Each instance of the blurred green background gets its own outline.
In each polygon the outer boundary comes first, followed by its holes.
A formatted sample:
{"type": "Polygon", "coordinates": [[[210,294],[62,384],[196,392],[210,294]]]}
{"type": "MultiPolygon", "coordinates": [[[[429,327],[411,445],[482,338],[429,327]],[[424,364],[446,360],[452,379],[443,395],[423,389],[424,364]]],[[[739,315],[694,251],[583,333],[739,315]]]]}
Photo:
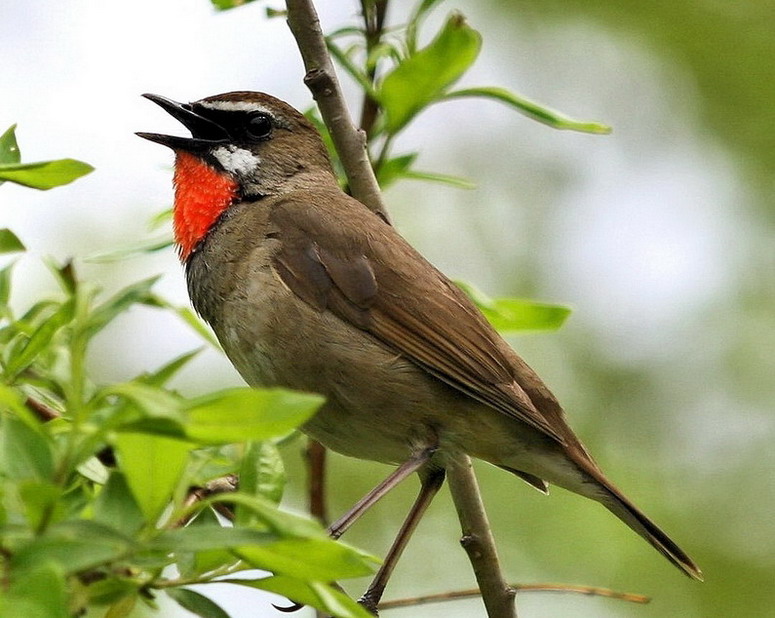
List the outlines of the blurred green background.
{"type": "MultiPolygon", "coordinates": [[[[688,551],[703,568],[706,583],[690,582],[601,507],[556,489],[546,498],[504,472],[479,465],[480,480],[506,573],[512,582],[562,582],[600,586],[654,596],[647,607],[582,596],[532,593],[518,596],[520,617],[687,617],[772,616],[775,603],[775,423],[772,419],[775,359],[775,1],[611,2],[490,0],[475,3],[447,2],[437,14],[460,8],[484,37],[484,51],[464,85],[502,85],[578,118],[602,120],[615,128],[610,137],[554,132],[493,103],[459,100],[424,113],[400,141],[408,150],[422,147],[421,168],[466,176],[478,184],[471,192],[409,182],[390,190],[387,196],[400,230],[447,274],[474,282],[493,296],[522,296],[570,305],[575,312],[560,333],[515,337],[512,343],[550,384],[568,411],[573,426],[613,480],[688,551]]],[[[132,3],[32,0],[0,7],[0,123],[19,122],[19,143],[27,161],[71,155],[96,165],[97,173],[51,195],[2,186],[0,215],[31,247],[17,277],[19,305],[54,287],[37,260],[42,255],[85,257],[148,236],[145,220],[170,203],[169,156],[133,137],[131,131],[177,129],[137,95],[148,90],[186,101],[234,88],[267,90],[303,108],[310,103],[293,43],[282,21],[264,19],[265,2],[215,16],[206,0],[132,3]]],[[[446,489],[432,507],[399,567],[386,598],[469,588],[474,580],[458,542],[458,524],[446,489]]],[[[98,379],[116,380],[199,344],[173,317],[149,310],[135,312],[101,338],[94,351],[93,370],[98,379]]],[[[118,264],[80,263],[82,274],[110,288],[155,272],[166,273],[157,290],[185,303],[184,281],[172,251],[118,264]]],[[[347,534],[347,541],[383,555],[415,493],[416,481],[408,481],[347,534]]],[[[388,467],[333,456],[331,460],[331,511],[341,513],[388,472],[388,467]]],[[[191,394],[240,381],[222,357],[208,352],[176,384],[191,394]]],[[[388,612],[385,616],[482,616],[478,600],[388,612]]],[[[249,600],[223,588],[215,594],[235,616],[277,616],[265,600],[249,600]]],[[[291,483],[286,502],[294,509],[304,505],[300,441],[286,448],[291,483]]],[[[354,3],[321,3],[321,19],[328,30],[355,19],[354,3]]],[[[391,17],[398,19],[402,3],[395,2],[391,17]]]]}

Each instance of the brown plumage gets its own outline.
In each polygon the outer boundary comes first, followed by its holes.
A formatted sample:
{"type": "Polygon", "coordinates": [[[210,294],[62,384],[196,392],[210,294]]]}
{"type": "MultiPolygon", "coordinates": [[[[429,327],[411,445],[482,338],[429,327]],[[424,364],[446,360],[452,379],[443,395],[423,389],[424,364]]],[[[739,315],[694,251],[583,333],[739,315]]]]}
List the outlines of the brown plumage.
{"type": "MultiPolygon", "coordinates": [[[[240,92],[219,95],[185,106],[150,96],[192,130],[193,139],[147,134],[141,135],[198,157],[208,170],[215,169],[239,185],[239,196],[226,208],[186,259],[190,295],[195,308],[210,323],[232,362],[249,384],[285,386],[325,394],[327,403],[303,430],[330,447],[347,455],[401,464],[430,436],[438,440],[437,465],[446,465],[460,451],[503,467],[544,492],[550,482],[602,503],[687,575],[702,579],[695,562],[610,483],[567,424],[561,406],[535,372],[505,343],[463,292],[412,248],[392,227],[339,189],[318,134],[300,113],[284,103],[265,94],[240,92]]],[[[179,200],[192,189],[178,185],[176,209],[186,207],[179,200]]]]}

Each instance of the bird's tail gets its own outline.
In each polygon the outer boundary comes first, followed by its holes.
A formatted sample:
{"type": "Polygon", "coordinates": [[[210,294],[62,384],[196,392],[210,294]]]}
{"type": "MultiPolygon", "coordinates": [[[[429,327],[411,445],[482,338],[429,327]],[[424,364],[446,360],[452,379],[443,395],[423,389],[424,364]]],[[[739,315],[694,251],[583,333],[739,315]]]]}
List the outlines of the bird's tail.
{"type": "Polygon", "coordinates": [[[695,563],[677,544],[601,474],[596,469],[592,475],[599,484],[602,491],[595,498],[628,526],[642,537],[674,565],[691,578],[703,582],[702,572],[695,563]]]}

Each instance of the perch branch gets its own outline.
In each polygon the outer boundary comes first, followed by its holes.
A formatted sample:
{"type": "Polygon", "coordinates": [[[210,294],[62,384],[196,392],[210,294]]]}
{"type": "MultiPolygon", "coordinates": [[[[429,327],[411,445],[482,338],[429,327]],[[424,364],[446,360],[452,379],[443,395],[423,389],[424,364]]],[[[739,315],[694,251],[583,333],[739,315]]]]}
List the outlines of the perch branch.
{"type": "Polygon", "coordinates": [[[389,217],[382,198],[379,186],[372,170],[368,155],[366,134],[355,127],[349,112],[330,57],[315,8],[311,0],[286,0],[288,24],[300,50],[307,73],[304,81],[312,93],[320,109],[322,117],[329,131],[344,168],[352,195],[389,223],[389,217]]]}
{"type": "Polygon", "coordinates": [[[461,543],[469,557],[489,618],[516,618],[515,597],[515,590],[507,584],[501,572],[495,543],[484,507],[471,460],[467,455],[462,454],[447,467],[450,491],[458,513],[462,531],[461,543]]]}

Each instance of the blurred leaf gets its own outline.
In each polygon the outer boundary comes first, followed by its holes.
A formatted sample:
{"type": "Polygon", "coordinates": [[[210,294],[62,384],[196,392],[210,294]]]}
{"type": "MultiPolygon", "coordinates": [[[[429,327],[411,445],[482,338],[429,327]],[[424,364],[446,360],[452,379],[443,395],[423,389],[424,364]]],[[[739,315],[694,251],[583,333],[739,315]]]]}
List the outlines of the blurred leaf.
{"type": "Polygon", "coordinates": [[[296,392],[278,388],[264,389],[238,388],[210,394],[190,401],[187,406],[186,435],[201,443],[217,444],[255,440],[264,440],[284,435],[297,427],[313,415],[325,399],[319,395],[296,392]]]}
{"type": "Polygon", "coordinates": [[[70,296],[76,293],[78,282],[72,260],[67,260],[64,264],[60,265],[51,258],[44,258],[45,263],[53,275],[64,292],[70,296]]]}
{"type": "Polygon", "coordinates": [[[203,350],[200,348],[183,354],[167,363],[159,369],[152,373],[142,375],[138,380],[147,385],[158,388],[162,387],[180,371],[189,362],[203,350]]]}
{"type": "Polygon", "coordinates": [[[319,523],[309,518],[280,510],[275,505],[265,498],[240,491],[224,494],[218,494],[208,497],[204,502],[208,504],[221,503],[232,503],[249,509],[257,515],[261,522],[282,536],[291,536],[315,538],[327,538],[327,534],[319,523]]]}
{"type": "Polygon", "coordinates": [[[446,100],[467,97],[481,97],[490,98],[505,103],[519,112],[531,118],[556,129],[563,129],[596,134],[607,134],[611,132],[611,127],[601,123],[590,121],[578,121],[570,118],[559,112],[555,111],[512,93],[504,88],[496,87],[478,87],[445,93],[442,98],[446,100]]]}
{"type": "Polygon", "coordinates": [[[167,588],[166,593],[182,607],[192,613],[203,618],[229,618],[229,615],[218,605],[208,598],[192,590],[184,588],[167,588]]]}
{"type": "Polygon", "coordinates": [[[62,488],[46,480],[27,480],[18,483],[18,491],[24,505],[26,517],[30,528],[34,530],[39,530],[46,524],[55,522],[61,519],[65,512],[64,504],[59,500],[62,496],[62,488]]]}
{"type": "Polygon", "coordinates": [[[263,590],[281,595],[298,603],[309,606],[328,613],[337,618],[373,618],[371,613],[341,592],[326,584],[319,582],[311,582],[288,576],[280,575],[256,580],[228,579],[219,580],[220,582],[237,584],[263,590]]]}
{"type": "Polygon", "coordinates": [[[61,159],[59,160],[24,164],[20,163],[0,165],[0,180],[7,180],[27,187],[44,190],[67,184],[93,171],[93,167],[83,162],[72,159],[61,159]]]}
{"type": "Polygon", "coordinates": [[[5,228],[0,230],[0,254],[12,253],[25,251],[26,248],[19,238],[9,229],[5,228]]]}
{"type": "Polygon", "coordinates": [[[94,263],[106,263],[118,261],[163,250],[174,245],[174,241],[171,236],[165,235],[164,237],[149,239],[88,257],[87,261],[94,263]]]}
{"type": "Polygon", "coordinates": [[[379,167],[377,171],[378,180],[381,188],[386,188],[394,182],[405,175],[417,158],[418,152],[411,153],[394,157],[383,162],[379,167]]]}
{"type": "Polygon", "coordinates": [[[77,470],[81,475],[98,484],[101,485],[105,484],[108,480],[109,474],[107,467],[96,457],[92,456],[82,463],[77,466],[77,470]]]}
{"type": "Polygon", "coordinates": [[[18,417],[22,421],[32,430],[41,434],[41,424],[39,420],[27,406],[21,395],[14,388],[0,384],[0,404],[7,409],[13,411],[18,417]]]}
{"type": "MultiPolygon", "coordinates": [[[[89,584],[86,591],[90,603],[100,605],[115,604],[126,597],[136,595],[137,591],[141,584],[140,582],[116,577],[108,577],[89,584]]],[[[109,613],[102,617],[104,618],[108,617],[109,613]]],[[[121,615],[116,612],[116,616],[121,615]]],[[[130,614],[122,614],[125,616],[130,614]]]]}
{"type": "MultiPolygon", "coordinates": [[[[151,217],[148,223],[148,227],[152,230],[157,229],[162,226],[173,220],[174,212],[172,208],[167,208],[151,217]]],[[[173,239],[169,238],[170,242],[173,239]]]]}
{"type": "Polygon", "coordinates": [[[158,280],[159,275],[129,285],[95,308],[90,315],[83,329],[87,337],[91,338],[120,314],[136,304],[148,302],[151,298],[150,291],[152,287],[158,280]]]}
{"type": "Polygon", "coordinates": [[[101,522],[112,526],[120,532],[129,535],[134,535],[144,524],[143,514],[128,485],[122,471],[114,470],[93,503],[94,517],[95,521],[101,522]]]}
{"type": "Polygon", "coordinates": [[[12,278],[12,270],[16,262],[12,262],[0,270],[0,307],[4,313],[8,313],[8,308],[7,306],[10,299],[12,278]]]}
{"type": "Polygon", "coordinates": [[[175,308],[170,306],[171,309],[201,337],[212,346],[220,351],[221,347],[218,341],[203,321],[199,319],[193,311],[186,307],[175,308]]]}
{"type": "MultiPolygon", "coordinates": [[[[283,494],[286,478],[283,462],[277,447],[269,441],[250,442],[241,462],[241,466],[239,475],[240,489],[249,494],[261,495],[278,505],[283,494]]],[[[238,522],[240,518],[238,511],[238,522]]]]}
{"type": "Polygon", "coordinates": [[[236,548],[236,553],[253,567],[274,573],[312,580],[331,581],[368,575],[373,572],[372,561],[367,562],[365,555],[341,543],[330,539],[314,538],[291,538],[280,540],[267,545],[259,546],[255,545],[236,548]]]}
{"type": "Polygon", "coordinates": [[[161,532],[150,544],[151,549],[166,552],[190,552],[246,546],[264,546],[278,540],[277,535],[273,533],[245,528],[216,526],[210,525],[189,527],[161,532]]]}
{"type": "Polygon", "coordinates": [[[402,128],[420,111],[438,99],[447,87],[456,82],[475,60],[479,52],[481,44],[481,37],[478,32],[468,26],[461,14],[455,12],[448,19],[441,31],[429,45],[403,61],[385,77],[377,93],[377,98],[383,107],[386,115],[386,128],[389,134],[394,135],[402,128]]]}
{"type": "Polygon", "coordinates": [[[110,386],[100,393],[101,398],[111,395],[117,395],[130,401],[147,415],[153,418],[168,419],[176,423],[182,423],[184,419],[182,414],[183,400],[176,395],[161,388],[135,381],[110,386]]]}
{"type": "Polygon", "coordinates": [[[54,461],[51,448],[45,437],[32,429],[19,419],[5,415],[0,426],[0,469],[7,478],[18,480],[31,479],[48,480],[53,476],[54,468],[54,461]]]}
{"type": "Polygon", "coordinates": [[[169,502],[185,466],[192,445],[182,441],[165,437],[135,433],[121,433],[116,438],[116,447],[127,482],[139,506],[148,521],[155,521],[169,502]]]}
{"type": "Polygon", "coordinates": [[[59,306],[58,310],[43,322],[35,331],[21,350],[9,360],[6,370],[9,376],[15,376],[30,365],[41,352],[50,346],[52,340],[57,331],[70,321],[73,316],[74,304],[71,299],[59,306]]]}
{"type": "Polygon", "coordinates": [[[135,607],[140,597],[137,595],[126,595],[110,607],[104,615],[103,618],[129,618],[132,614],[135,607]]]}
{"type": "Polygon", "coordinates": [[[9,127],[0,137],[0,165],[15,164],[20,162],[20,153],[15,134],[16,124],[9,127]]]}
{"type": "Polygon", "coordinates": [[[423,181],[440,183],[449,185],[456,188],[469,190],[477,186],[467,179],[451,175],[436,173],[410,170],[402,176],[406,179],[419,180],[423,181]]]}
{"type": "Polygon", "coordinates": [[[45,535],[36,538],[16,552],[11,561],[12,568],[26,571],[52,561],[62,567],[66,573],[76,573],[117,559],[127,554],[135,548],[133,540],[102,524],[88,520],[81,519],[62,522],[51,527],[45,535]]]}
{"type": "Polygon", "coordinates": [[[561,327],[571,312],[569,308],[557,305],[545,304],[523,299],[492,299],[477,288],[467,282],[455,281],[456,285],[462,289],[477,306],[495,329],[502,333],[513,333],[531,330],[555,330],[561,327]]]}
{"type": "Polygon", "coordinates": [[[227,10],[235,8],[249,3],[255,0],[211,0],[212,3],[217,10],[227,10]]]}
{"type": "Polygon", "coordinates": [[[44,561],[33,569],[27,572],[21,577],[13,577],[10,586],[0,596],[0,615],[9,617],[40,618],[69,618],[70,614],[64,572],[52,561],[44,561]]]}

